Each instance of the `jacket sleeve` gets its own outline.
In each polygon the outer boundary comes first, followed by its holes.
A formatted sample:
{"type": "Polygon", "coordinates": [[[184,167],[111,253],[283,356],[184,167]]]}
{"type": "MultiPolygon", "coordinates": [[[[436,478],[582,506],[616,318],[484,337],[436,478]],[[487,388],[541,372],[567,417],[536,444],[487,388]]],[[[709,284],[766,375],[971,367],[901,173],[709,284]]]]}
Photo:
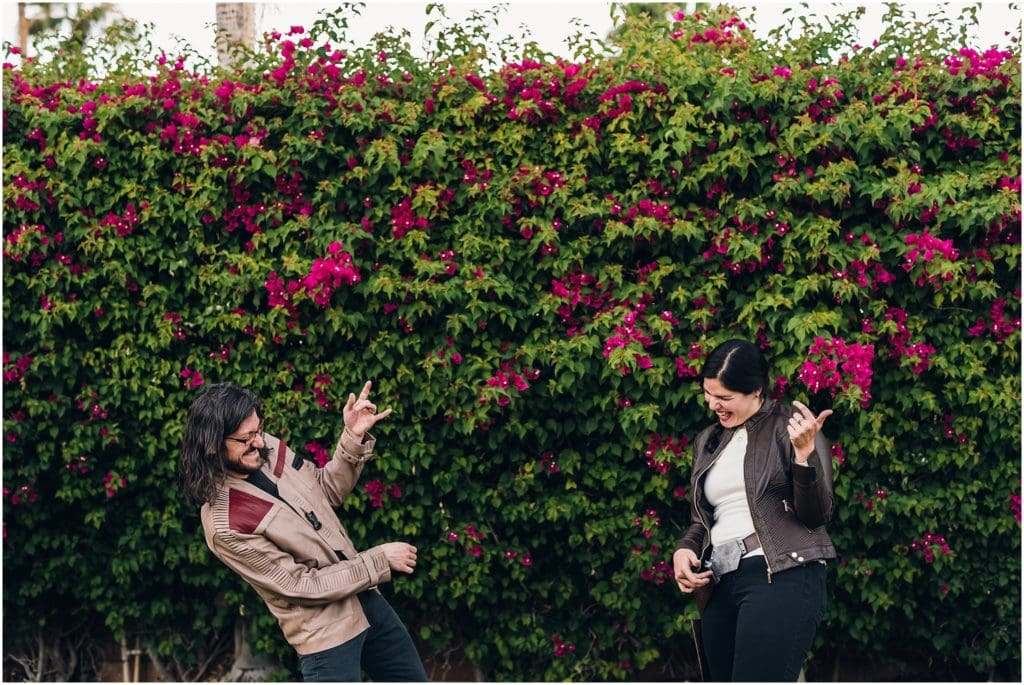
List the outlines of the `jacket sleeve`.
{"type": "Polygon", "coordinates": [[[373,449],[376,439],[368,433],[360,441],[345,428],[339,437],[331,459],[322,469],[317,469],[317,477],[320,487],[333,508],[339,507],[344,499],[355,487],[365,463],[373,458],[373,449]]]}
{"type": "MultiPolygon", "coordinates": [[[[791,467],[793,486],[794,509],[797,517],[807,528],[815,528],[826,524],[832,517],[834,510],[831,455],[827,441],[820,432],[815,437],[815,447],[805,466],[793,463],[791,467]]],[[[792,444],[787,441],[791,458],[793,454],[792,444]]]]}
{"type": "Polygon", "coordinates": [[[390,566],[381,546],[368,549],[353,559],[340,561],[322,568],[310,568],[295,561],[292,556],[261,535],[248,535],[230,531],[213,535],[211,549],[222,562],[242,577],[262,595],[280,598],[296,604],[311,606],[327,604],[391,580],[390,566]]]}

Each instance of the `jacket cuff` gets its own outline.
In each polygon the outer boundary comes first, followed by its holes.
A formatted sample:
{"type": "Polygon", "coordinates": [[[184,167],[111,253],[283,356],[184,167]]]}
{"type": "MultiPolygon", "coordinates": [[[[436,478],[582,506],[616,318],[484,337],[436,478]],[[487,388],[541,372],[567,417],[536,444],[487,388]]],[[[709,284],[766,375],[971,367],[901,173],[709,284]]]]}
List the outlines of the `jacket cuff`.
{"type": "Polygon", "coordinates": [[[363,552],[359,555],[367,569],[370,580],[370,588],[374,587],[382,583],[389,582],[391,578],[391,570],[386,555],[379,546],[363,552]]]}
{"type": "Polygon", "coordinates": [[[811,485],[816,481],[819,461],[818,460],[817,452],[812,452],[805,464],[801,464],[794,461],[794,467],[792,470],[794,481],[801,485],[811,485]]]}
{"type": "Polygon", "coordinates": [[[373,455],[373,450],[376,440],[373,436],[368,433],[364,435],[362,441],[356,438],[346,427],[342,433],[335,448],[333,456],[334,459],[342,459],[354,464],[359,464],[371,459],[373,455]]]}

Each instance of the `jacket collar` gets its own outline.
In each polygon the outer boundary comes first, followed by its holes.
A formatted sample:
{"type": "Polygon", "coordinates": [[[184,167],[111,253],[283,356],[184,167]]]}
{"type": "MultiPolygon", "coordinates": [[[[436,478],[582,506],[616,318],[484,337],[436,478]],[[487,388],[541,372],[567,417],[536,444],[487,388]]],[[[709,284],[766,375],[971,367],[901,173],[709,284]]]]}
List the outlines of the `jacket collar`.
{"type": "MultiPolygon", "coordinates": [[[[730,428],[725,428],[716,422],[709,429],[709,435],[718,435],[718,443],[716,448],[709,456],[706,462],[711,462],[730,440],[735,431],[741,428],[752,429],[756,428],[762,421],[772,413],[777,403],[770,398],[766,397],[757,411],[742,424],[738,426],[730,428]]],[[[705,450],[701,449],[702,453],[706,454],[705,450]]]]}
{"type": "Polygon", "coordinates": [[[766,397],[757,411],[740,426],[751,428],[755,426],[771,413],[776,403],[770,398],[766,397]]]}

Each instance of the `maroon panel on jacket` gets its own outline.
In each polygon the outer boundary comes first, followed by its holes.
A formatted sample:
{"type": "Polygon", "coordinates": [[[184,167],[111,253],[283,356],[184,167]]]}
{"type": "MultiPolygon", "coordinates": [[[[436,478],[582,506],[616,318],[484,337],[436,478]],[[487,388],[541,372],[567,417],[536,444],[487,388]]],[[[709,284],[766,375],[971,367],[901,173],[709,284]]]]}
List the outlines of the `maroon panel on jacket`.
{"type": "Polygon", "coordinates": [[[275,477],[280,478],[284,468],[286,453],[286,445],[283,441],[279,441],[279,446],[277,458],[273,472],[275,477]]]}
{"type": "Polygon", "coordinates": [[[233,530],[246,534],[252,534],[273,505],[269,502],[248,493],[232,488],[229,492],[229,527],[233,530]]]}

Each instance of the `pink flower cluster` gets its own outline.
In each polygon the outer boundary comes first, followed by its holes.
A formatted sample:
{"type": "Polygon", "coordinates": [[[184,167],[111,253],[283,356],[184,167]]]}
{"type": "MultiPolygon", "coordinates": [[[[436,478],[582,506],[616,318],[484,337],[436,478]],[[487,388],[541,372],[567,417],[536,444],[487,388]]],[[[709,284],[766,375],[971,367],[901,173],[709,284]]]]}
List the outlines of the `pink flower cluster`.
{"type": "Polygon", "coordinates": [[[967,442],[967,438],[966,434],[962,433],[957,434],[953,425],[955,417],[951,414],[945,414],[943,417],[943,433],[945,438],[951,441],[955,440],[960,444],[964,444],[967,442]]]}
{"type": "MultiPolygon", "coordinates": [[[[290,40],[282,40],[280,50],[283,58],[282,63],[269,74],[275,80],[278,86],[283,85],[292,69],[297,65],[294,56],[297,47],[295,43],[290,40]]],[[[302,27],[292,27],[296,29],[302,27]]]]}
{"type": "Polygon", "coordinates": [[[906,325],[907,317],[906,311],[898,307],[889,307],[883,317],[888,321],[893,321],[897,328],[896,332],[888,336],[891,344],[890,357],[895,358],[904,358],[910,361],[913,374],[921,374],[930,367],[931,357],[936,351],[935,347],[925,342],[909,343],[910,334],[906,325]]]}
{"type": "MultiPolygon", "coordinates": [[[[628,81],[612,86],[598,97],[599,103],[606,103],[613,102],[615,106],[601,114],[601,118],[608,120],[613,119],[621,115],[632,111],[633,95],[646,92],[652,92],[658,95],[664,95],[667,91],[667,87],[661,84],[652,87],[645,82],[635,81],[628,81]]],[[[585,123],[596,130],[599,126],[599,122],[592,120],[597,118],[590,118],[585,123]]]]}
{"type": "Polygon", "coordinates": [[[396,206],[391,209],[392,225],[392,237],[397,240],[403,238],[408,232],[414,228],[422,230],[431,230],[432,224],[426,217],[420,216],[413,210],[412,206],[413,196],[406,196],[396,206]]]}
{"type": "Polygon", "coordinates": [[[30,504],[35,503],[38,499],[38,493],[29,484],[24,484],[18,488],[12,489],[6,486],[3,487],[3,495],[4,499],[9,498],[11,506],[16,506],[27,503],[30,504]]]}
{"type": "Polygon", "coordinates": [[[302,284],[308,294],[314,302],[324,308],[328,306],[333,291],[343,284],[352,286],[360,281],[361,276],[358,268],[354,266],[351,255],[341,251],[341,244],[333,241],[328,247],[328,257],[315,259],[311,266],[309,274],[302,279],[302,284]]]}
{"type": "Polygon", "coordinates": [[[558,633],[556,633],[551,635],[551,641],[554,646],[554,656],[557,658],[562,658],[574,652],[576,648],[575,644],[564,642],[558,633]]]}
{"type": "Polygon", "coordinates": [[[581,303],[585,306],[597,312],[604,311],[613,304],[610,293],[606,285],[598,281],[596,277],[585,273],[574,273],[557,280],[551,280],[551,294],[555,297],[564,299],[569,302],[558,306],[557,313],[562,323],[567,326],[567,335],[571,337],[582,334],[582,325],[585,321],[576,315],[575,308],[581,303]]]}
{"type": "Polygon", "coordinates": [[[561,472],[553,451],[547,450],[541,454],[539,461],[540,461],[541,468],[551,474],[555,474],[561,472]]]}
{"type": "MultiPolygon", "coordinates": [[[[968,329],[968,334],[972,337],[979,337],[990,332],[997,342],[1002,342],[1008,337],[1021,328],[1021,319],[1019,315],[1011,317],[1006,315],[1005,310],[1007,303],[1006,299],[998,298],[992,304],[988,321],[983,317],[979,317],[973,326],[968,329]]],[[[1020,293],[1019,289],[1015,294],[1019,301],[1020,293]]]]}
{"type": "Polygon", "coordinates": [[[831,455],[836,461],[837,465],[841,466],[845,463],[846,457],[842,446],[838,441],[832,444],[830,451],[831,455]]]}
{"type": "Polygon", "coordinates": [[[323,468],[330,460],[330,456],[326,448],[317,441],[310,441],[304,446],[306,450],[312,454],[314,461],[318,468],[323,468]]]}
{"type": "MultiPolygon", "coordinates": [[[[747,26],[739,17],[733,16],[719,23],[717,27],[708,28],[703,31],[696,31],[690,38],[689,45],[708,44],[718,47],[733,46],[741,48],[747,45],[747,40],[744,39],[742,34],[747,30],[747,26]]],[[[675,27],[670,35],[673,40],[679,40],[686,35],[681,27],[675,27]]],[[[673,16],[675,21],[680,22],[687,18],[683,12],[676,12],[673,16]]],[[[703,18],[699,12],[691,16],[694,21],[699,21],[703,18]]]]}
{"type": "Polygon", "coordinates": [[[48,187],[45,179],[31,180],[23,173],[13,176],[5,187],[5,205],[10,205],[12,195],[15,208],[25,212],[34,212],[41,209],[40,202],[45,201],[49,207],[54,207],[55,201],[52,192],[48,187]],[[8,188],[16,188],[23,192],[11,192],[8,188]]]}
{"type": "Polygon", "coordinates": [[[182,370],[179,375],[183,379],[183,383],[186,388],[192,389],[203,386],[205,382],[201,372],[197,370],[193,370],[186,366],[182,370]]]}
{"type": "Polygon", "coordinates": [[[872,377],[872,363],[874,359],[874,344],[863,345],[856,343],[847,344],[845,339],[817,337],[809,350],[808,357],[803,363],[798,373],[798,377],[814,393],[827,389],[834,398],[838,390],[845,391],[852,385],[861,389],[861,407],[867,407],[871,398],[870,389],[872,377]]]}
{"type": "Polygon", "coordinates": [[[4,352],[2,357],[3,365],[3,382],[10,383],[17,381],[23,377],[31,367],[33,359],[30,355],[23,355],[13,360],[9,352],[4,352]]]}
{"type": "Polygon", "coordinates": [[[517,551],[510,548],[504,553],[504,557],[509,560],[513,560],[518,558],[521,565],[527,567],[532,566],[532,557],[528,551],[521,554],[517,551]]]}
{"type": "MultiPolygon", "coordinates": [[[[238,184],[233,183],[229,186],[232,196],[232,200],[222,212],[220,218],[227,233],[233,233],[241,227],[248,234],[260,233],[262,229],[259,223],[267,212],[268,208],[265,202],[257,200],[252,200],[250,190],[238,184]]],[[[213,224],[217,219],[211,214],[205,214],[201,220],[206,224],[213,224]]],[[[284,207],[279,205],[283,214],[287,214],[284,207]]]]}
{"type": "Polygon", "coordinates": [[[879,489],[872,495],[866,495],[858,493],[854,496],[855,501],[862,502],[864,507],[868,511],[872,511],[875,507],[876,501],[881,505],[887,500],[888,494],[885,490],[879,489]]]}
{"type": "Polygon", "coordinates": [[[343,285],[353,286],[361,280],[360,269],[354,265],[351,254],[342,250],[342,245],[335,241],[328,246],[328,257],[314,259],[307,275],[300,280],[286,282],[273,271],[268,276],[264,283],[268,298],[268,303],[271,307],[284,308],[292,319],[297,318],[297,304],[300,297],[307,296],[316,304],[325,309],[329,306],[333,292],[343,285]]]}
{"type": "Polygon", "coordinates": [[[660,549],[657,545],[651,544],[648,549],[640,545],[634,545],[631,549],[632,555],[638,559],[648,554],[654,561],[640,572],[641,579],[645,581],[660,585],[673,578],[674,574],[671,565],[663,559],[659,559],[661,554],[660,549]]]}
{"type": "Polygon", "coordinates": [[[922,539],[911,542],[910,549],[921,552],[926,563],[930,564],[934,562],[936,557],[935,547],[945,556],[953,553],[943,536],[935,535],[930,532],[926,532],[922,539]]]}
{"type": "MultiPolygon", "coordinates": [[[[131,235],[139,223],[140,220],[134,203],[127,203],[124,213],[120,216],[112,212],[108,213],[106,217],[99,222],[100,227],[110,226],[114,227],[117,236],[123,238],[131,235]]],[[[148,203],[144,202],[140,206],[144,210],[148,208],[148,203]]]]}
{"type": "Polygon", "coordinates": [[[565,186],[565,178],[561,172],[554,170],[547,170],[539,166],[530,167],[522,164],[512,180],[512,185],[523,188],[527,197],[530,201],[528,205],[530,209],[536,208],[543,199],[565,186]]]}
{"type": "Polygon", "coordinates": [[[171,327],[177,326],[172,331],[172,336],[179,340],[185,340],[186,335],[181,325],[182,317],[178,314],[174,312],[166,312],[163,317],[163,321],[169,321],[171,327]]]}
{"type": "MultiPolygon", "coordinates": [[[[626,224],[631,225],[639,218],[649,218],[655,220],[661,229],[671,228],[675,222],[675,218],[672,214],[670,203],[658,201],[669,197],[671,193],[656,179],[648,179],[647,184],[653,197],[643,199],[627,209],[610,194],[605,197],[606,201],[610,202],[609,215],[626,224]]],[[[654,235],[647,238],[653,239],[654,235]]]]}
{"type": "Polygon", "coordinates": [[[655,529],[661,526],[661,520],[656,510],[652,509],[647,509],[642,516],[635,517],[632,522],[634,527],[640,528],[640,534],[646,539],[650,539],[655,529]]]}
{"type": "Polygon", "coordinates": [[[1021,494],[1019,493],[1009,495],[1009,507],[1012,515],[1017,522],[1021,524],[1021,494]]]}
{"type": "MultiPolygon", "coordinates": [[[[774,235],[768,234],[761,246],[760,256],[736,262],[727,257],[733,236],[739,234],[759,235],[762,229],[755,223],[747,222],[737,215],[732,217],[733,226],[727,226],[719,233],[711,238],[710,244],[702,253],[703,259],[712,260],[720,256],[723,268],[734,274],[753,273],[771,268],[777,261],[773,254],[777,241],[774,235]]],[[[725,190],[726,186],[724,181],[719,180],[714,182],[706,197],[711,199],[725,190]]],[[[789,226],[783,222],[774,222],[773,227],[780,237],[789,231],[789,226]]],[[[774,218],[774,209],[768,213],[769,219],[774,218]]],[[[782,270],[782,264],[778,263],[775,268],[782,270]]],[[[790,174],[796,174],[791,167],[790,174]]],[[[779,163],[784,165],[785,159],[779,163]]]]}
{"type": "Polygon", "coordinates": [[[65,469],[69,471],[73,471],[80,474],[84,474],[90,472],[89,459],[87,455],[80,455],[76,460],[65,464],[65,469]]]}
{"type": "Polygon", "coordinates": [[[968,78],[984,76],[990,79],[1000,81],[1004,87],[1011,83],[1011,77],[998,71],[998,69],[1005,61],[1012,60],[1014,56],[1012,52],[990,48],[981,53],[966,47],[960,49],[957,54],[945,58],[944,65],[948,67],[950,74],[955,75],[962,73],[968,78]]]}
{"type": "Polygon", "coordinates": [[[916,284],[921,287],[927,282],[939,289],[942,281],[948,281],[952,279],[953,275],[951,271],[946,271],[940,274],[934,271],[936,267],[931,267],[930,263],[938,257],[948,261],[956,261],[958,257],[958,251],[953,245],[953,240],[942,240],[932,235],[927,230],[919,234],[909,234],[905,236],[905,242],[910,248],[904,258],[902,268],[909,273],[921,261],[924,273],[917,279],[916,284]]]}
{"type": "Polygon", "coordinates": [[[674,577],[672,566],[666,560],[658,560],[648,568],[641,571],[641,578],[646,581],[661,585],[674,577]]]}
{"type": "MultiPolygon", "coordinates": [[[[502,100],[507,110],[509,119],[534,123],[557,120],[558,110],[553,100],[563,95],[563,84],[556,78],[544,78],[544,64],[525,59],[521,64],[507,63],[502,69],[500,75],[505,84],[505,93],[502,100]],[[535,75],[528,81],[527,75],[531,72],[542,72],[535,75]]],[[[579,65],[570,65],[563,69],[564,79],[572,79],[580,70],[579,65]]],[[[572,88],[573,96],[587,84],[587,79],[579,79],[579,83],[573,83],[572,88]]]]}
{"type": "Polygon", "coordinates": [[[465,158],[461,163],[463,170],[462,182],[468,185],[475,184],[478,190],[485,191],[489,186],[489,182],[493,173],[491,169],[485,169],[481,172],[473,161],[465,158]]]}
{"type": "Polygon", "coordinates": [[[676,366],[676,371],[677,377],[686,378],[696,378],[700,372],[700,361],[704,356],[704,350],[702,345],[696,342],[692,342],[689,347],[686,361],[681,357],[676,357],[674,361],[676,366]]]}
{"type": "Polygon", "coordinates": [[[235,349],[235,342],[231,342],[221,345],[220,351],[212,351],[208,353],[208,359],[218,361],[225,363],[229,360],[231,352],[235,349]]]}
{"type": "Polygon", "coordinates": [[[401,487],[397,484],[393,484],[389,489],[380,479],[376,479],[363,484],[363,492],[370,497],[370,503],[373,508],[379,508],[383,507],[385,494],[389,495],[393,499],[399,499],[402,495],[401,487]]]}
{"type": "MultiPolygon", "coordinates": [[[[642,319],[648,303],[642,300],[623,315],[622,325],[615,325],[615,333],[606,339],[603,349],[603,357],[609,358],[613,350],[628,347],[634,343],[639,343],[641,350],[645,350],[653,341],[638,322],[638,318],[642,319]]],[[[647,369],[653,367],[650,355],[634,352],[634,359],[638,369],[647,369]]],[[[620,365],[619,370],[623,376],[628,375],[632,371],[628,365],[620,365]]],[[[651,299],[648,295],[646,299],[651,299]]]]}
{"type": "Polygon", "coordinates": [[[332,409],[333,404],[327,395],[327,390],[332,384],[332,377],[324,373],[316,373],[311,390],[319,406],[327,410],[332,409]]]}
{"type": "Polygon", "coordinates": [[[656,433],[651,435],[643,455],[646,460],[647,467],[660,474],[665,474],[670,470],[673,461],[678,459],[686,449],[690,441],[689,437],[685,435],[678,439],[670,435],[661,435],[656,433]]]}
{"type": "MultiPolygon", "coordinates": [[[[540,371],[536,369],[521,369],[517,371],[513,370],[511,361],[504,361],[497,373],[486,380],[486,387],[493,388],[498,391],[495,395],[498,406],[507,406],[519,393],[524,392],[530,387],[529,381],[536,381],[540,376],[540,371]]],[[[488,399],[485,394],[478,399],[481,404],[487,403],[488,399]]]]}
{"type": "Polygon", "coordinates": [[[103,478],[103,485],[106,496],[109,499],[113,497],[118,491],[126,487],[128,483],[126,478],[113,472],[108,472],[103,478]]]}
{"type": "MultiPolygon", "coordinates": [[[[57,232],[52,239],[47,235],[46,227],[42,225],[26,225],[22,224],[6,236],[2,256],[15,262],[22,262],[27,257],[33,268],[39,268],[47,258],[47,253],[51,245],[60,246],[63,242],[63,232],[57,232]]],[[[72,274],[89,272],[87,267],[72,264],[70,256],[58,252],[54,257],[58,263],[68,266],[72,274]]]]}
{"type": "MultiPolygon", "coordinates": [[[[485,534],[477,529],[471,524],[467,524],[464,529],[467,540],[464,546],[465,550],[473,557],[478,558],[483,555],[483,547],[478,543],[485,538],[485,534]]],[[[446,537],[449,542],[458,542],[460,537],[458,533],[450,530],[446,537]]]]}
{"type": "MultiPolygon", "coordinates": [[[[853,283],[862,288],[870,288],[873,293],[881,287],[895,282],[895,276],[885,269],[881,262],[876,261],[855,259],[850,261],[846,269],[834,271],[833,277],[853,283]]],[[[877,247],[877,242],[873,240],[866,234],[860,234],[859,240],[863,245],[877,247]]],[[[844,241],[848,244],[852,244],[858,237],[851,232],[844,235],[844,241]]]]}

